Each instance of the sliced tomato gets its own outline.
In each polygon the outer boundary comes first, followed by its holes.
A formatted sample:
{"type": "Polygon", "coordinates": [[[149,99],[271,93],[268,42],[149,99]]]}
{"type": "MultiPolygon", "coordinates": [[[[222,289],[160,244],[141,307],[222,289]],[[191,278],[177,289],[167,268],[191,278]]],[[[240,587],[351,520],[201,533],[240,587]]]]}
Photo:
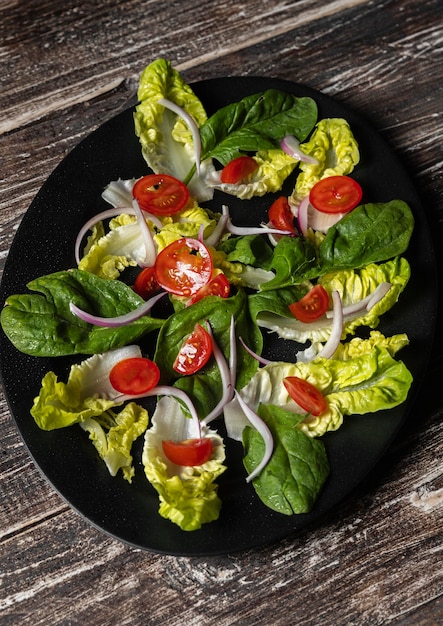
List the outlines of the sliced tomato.
{"type": "Polygon", "coordinates": [[[195,293],[189,301],[189,305],[193,304],[206,297],[211,295],[218,296],[225,298],[229,297],[230,293],[230,284],[224,273],[220,273],[215,276],[204,286],[195,293]]]}
{"type": "Polygon", "coordinates": [[[189,199],[189,191],[185,184],[179,180],[169,175],[163,174],[150,174],[143,177],[136,182],[133,188],[133,196],[137,201],[141,209],[154,215],[163,216],[168,216],[178,212],[185,207],[189,199]]]}
{"type": "Polygon", "coordinates": [[[221,172],[221,183],[237,184],[255,171],[259,166],[257,162],[251,156],[240,156],[227,163],[221,172]]]}
{"type": "Polygon", "coordinates": [[[181,296],[190,297],[209,282],[212,276],[213,267],[211,255],[207,247],[201,242],[192,238],[181,238],[166,246],[157,256],[154,267],[155,278],[160,286],[168,292],[181,296]]]}
{"type": "Polygon", "coordinates": [[[157,385],[160,378],[160,371],[156,363],[146,358],[140,357],[135,357],[124,359],[116,363],[110,372],[109,377],[112,387],[121,393],[132,395],[136,395],[145,393],[157,385]]]}
{"type": "Polygon", "coordinates": [[[160,291],[161,288],[156,279],[154,271],[154,267],[147,267],[140,271],[135,280],[133,288],[136,293],[140,296],[146,300],[155,294],[160,291]]]}
{"type": "Polygon", "coordinates": [[[177,442],[170,440],[162,440],[162,447],[165,455],[171,462],[181,466],[197,466],[201,465],[210,459],[212,452],[212,443],[210,439],[206,437],[205,438],[184,440],[185,441],[177,442]]]}
{"type": "Polygon", "coordinates": [[[354,208],[360,203],[362,196],[362,189],[358,182],[350,177],[338,175],[324,178],[317,182],[312,188],[310,192],[309,199],[310,203],[319,211],[326,213],[344,213],[348,212],[354,208]]]}
{"type": "Polygon", "coordinates": [[[329,297],[324,287],[320,285],[316,285],[300,300],[289,305],[289,308],[294,317],[300,321],[306,323],[310,323],[318,319],[328,310],[329,304],[329,297]]]}
{"type": "Polygon", "coordinates": [[[213,343],[210,335],[200,324],[196,324],[192,333],[185,340],[182,345],[174,362],[173,366],[174,370],[181,374],[186,375],[193,374],[201,369],[208,361],[211,356],[213,349],[213,343]]]}
{"type": "Polygon", "coordinates": [[[322,393],[317,388],[307,381],[301,378],[292,376],[284,378],[283,383],[289,395],[302,409],[315,416],[321,415],[327,408],[327,403],[322,393]]]}
{"type": "Polygon", "coordinates": [[[294,224],[294,216],[290,208],[288,197],[282,196],[273,202],[268,212],[268,218],[272,225],[277,229],[289,231],[293,233],[298,232],[294,224]]]}

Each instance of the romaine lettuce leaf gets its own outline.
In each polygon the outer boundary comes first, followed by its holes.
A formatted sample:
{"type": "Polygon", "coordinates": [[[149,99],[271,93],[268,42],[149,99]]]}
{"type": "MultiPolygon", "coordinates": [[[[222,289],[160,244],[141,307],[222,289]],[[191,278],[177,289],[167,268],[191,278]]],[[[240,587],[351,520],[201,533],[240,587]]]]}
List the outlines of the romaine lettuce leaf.
{"type": "Polygon", "coordinates": [[[106,280],[84,271],[75,269],[68,271],[62,271],[35,279],[27,285],[28,289],[39,293],[13,295],[7,298],[6,304],[1,313],[1,322],[3,330],[15,347],[22,352],[35,356],[54,356],[102,353],[135,342],[149,332],[160,328],[164,321],[147,315],[127,325],[114,328],[93,326],[71,313],[69,306],[72,302],[82,309],[96,315],[104,317],[112,317],[126,314],[140,306],[144,301],[129,286],[117,280],[106,280]]]}
{"type": "MultiPolygon", "coordinates": [[[[169,174],[183,181],[195,163],[193,141],[191,132],[182,119],[159,103],[160,99],[165,98],[185,110],[199,126],[206,121],[207,115],[200,101],[189,85],[187,85],[177,70],[172,67],[169,61],[158,59],[145,68],[140,77],[138,93],[139,103],[134,114],[135,131],[140,141],[143,157],[154,173],[169,174]]],[[[204,177],[214,169],[210,159],[202,162],[201,177],[194,176],[188,185],[192,196],[201,201],[212,199],[213,192],[204,182],[204,177]]]]}
{"type": "MultiPolygon", "coordinates": [[[[324,444],[319,440],[308,436],[296,427],[304,417],[276,406],[268,405],[259,405],[258,414],[271,430],[275,447],[270,461],[252,482],[256,492],[265,505],[278,512],[287,515],[307,513],[312,509],[329,474],[329,464],[324,444]]],[[[253,471],[263,457],[264,449],[264,442],[260,434],[252,426],[247,426],[243,433],[243,442],[245,450],[244,464],[249,474],[253,471]]]]}
{"type": "Polygon", "coordinates": [[[201,466],[189,467],[177,466],[169,461],[162,450],[162,440],[170,440],[181,441],[195,437],[192,420],[184,416],[179,404],[174,398],[162,397],[158,402],[152,418],[152,426],[146,432],[142,460],[146,476],[158,493],[160,502],[159,514],[179,526],[182,530],[191,531],[200,528],[202,524],[210,522],[218,518],[221,505],[215,481],[226,469],[223,463],[225,456],[223,441],[216,432],[206,427],[202,428],[202,436],[211,438],[213,449],[212,457],[201,466]]]}
{"type": "Polygon", "coordinates": [[[292,196],[292,199],[297,206],[301,199],[308,195],[313,185],[321,179],[334,175],[349,175],[360,160],[358,144],[354,137],[347,120],[339,118],[325,118],[318,122],[309,140],[305,143],[300,145],[300,149],[305,153],[317,159],[317,163],[313,164],[305,162],[300,162],[300,170],[292,196]]]}
{"type": "MultiPolygon", "coordinates": [[[[347,354],[348,358],[332,359],[317,358],[307,363],[292,363],[276,362],[259,369],[252,379],[240,392],[246,403],[255,411],[260,404],[271,404],[299,414],[301,409],[289,396],[283,384],[283,379],[288,376],[297,376],[306,380],[315,386],[325,396],[329,409],[318,417],[307,415],[298,427],[311,436],[319,436],[328,431],[339,429],[345,415],[356,415],[393,408],[405,401],[412,381],[412,375],[402,361],[395,360],[388,349],[377,344],[378,336],[374,336],[361,345],[362,350],[355,355],[351,351],[347,354]]],[[[352,340],[357,344],[361,340],[356,338],[352,340]]]]}
{"type": "MultiPolygon", "coordinates": [[[[318,283],[322,284],[330,296],[334,290],[338,291],[344,306],[354,304],[368,296],[383,282],[391,283],[391,287],[386,295],[368,311],[344,318],[342,338],[354,333],[358,327],[365,326],[376,329],[382,315],[394,306],[410,279],[410,265],[404,257],[396,257],[395,259],[379,264],[372,264],[360,269],[335,272],[320,277],[318,283]]],[[[327,341],[332,328],[332,318],[322,317],[313,323],[303,323],[290,314],[289,305],[304,296],[311,285],[306,286],[300,285],[291,289],[281,289],[273,291],[265,291],[249,296],[249,304],[252,316],[259,326],[275,332],[282,338],[294,340],[302,344],[309,340],[315,342],[327,341]]]]}

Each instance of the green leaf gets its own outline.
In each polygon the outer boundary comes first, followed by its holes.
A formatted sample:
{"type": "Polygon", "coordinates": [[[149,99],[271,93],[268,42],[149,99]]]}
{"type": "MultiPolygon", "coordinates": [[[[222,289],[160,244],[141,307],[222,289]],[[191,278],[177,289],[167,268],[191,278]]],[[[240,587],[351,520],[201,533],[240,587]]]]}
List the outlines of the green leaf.
{"type": "Polygon", "coordinates": [[[220,109],[203,124],[200,129],[202,145],[202,160],[209,158],[215,158],[224,165],[244,152],[256,152],[260,150],[267,150],[279,147],[279,142],[285,135],[290,134],[294,135],[301,141],[306,138],[317,120],[317,106],[314,100],[308,97],[298,98],[293,95],[273,89],[261,93],[248,96],[236,103],[230,104],[220,109]]]}
{"type": "Polygon", "coordinates": [[[95,326],[85,322],[70,312],[69,306],[71,301],[82,309],[97,316],[108,317],[120,316],[137,308],[144,302],[130,287],[119,281],[103,279],[82,270],[72,270],[59,272],[38,278],[27,285],[31,291],[40,292],[36,294],[12,295],[6,301],[6,305],[1,314],[1,324],[5,333],[16,348],[22,352],[35,356],[54,356],[101,353],[136,341],[147,333],[160,327],[164,321],[147,316],[125,326],[114,328],[95,326]]]}
{"type": "MultiPolygon", "coordinates": [[[[252,482],[257,494],[266,506],[282,514],[289,515],[310,512],[329,474],[329,464],[324,444],[320,441],[305,434],[295,427],[304,417],[272,405],[261,405],[258,410],[259,415],[269,427],[273,436],[274,448],[272,456],[268,464],[252,482]]],[[[253,471],[263,457],[265,446],[261,436],[253,427],[247,426],[243,433],[245,451],[244,464],[249,474],[253,471]]]]}

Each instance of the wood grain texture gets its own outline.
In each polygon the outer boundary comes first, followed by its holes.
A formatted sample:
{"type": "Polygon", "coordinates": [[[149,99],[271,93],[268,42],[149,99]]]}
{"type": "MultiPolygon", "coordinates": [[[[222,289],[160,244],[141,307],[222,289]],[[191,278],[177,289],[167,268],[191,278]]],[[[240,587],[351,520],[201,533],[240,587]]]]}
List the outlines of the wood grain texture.
{"type": "MultiPolygon", "coordinates": [[[[189,82],[232,74],[274,76],[302,83],[333,96],[366,117],[393,146],[419,190],[437,247],[441,245],[443,225],[442,123],[443,9],[441,1],[384,0],[378,1],[339,0],[328,2],[316,0],[223,2],[179,1],[68,1],[38,0],[31,3],[0,0],[0,138],[1,154],[0,207],[0,273],[21,217],[49,174],[82,138],[135,100],[138,76],[145,64],[160,56],[169,58],[189,82]]],[[[271,624],[416,625],[443,624],[442,536],[443,531],[442,424],[443,408],[440,390],[443,373],[442,330],[438,328],[429,371],[413,413],[394,445],[355,494],[315,526],[279,544],[254,551],[210,559],[160,556],[136,550],[102,534],[77,515],[47,484],[30,459],[0,394],[0,625],[136,625],[143,624],[244,626],[271,624]]],[[[438,271],[442,276],[443,266],[438,254],[438,271]]]]}

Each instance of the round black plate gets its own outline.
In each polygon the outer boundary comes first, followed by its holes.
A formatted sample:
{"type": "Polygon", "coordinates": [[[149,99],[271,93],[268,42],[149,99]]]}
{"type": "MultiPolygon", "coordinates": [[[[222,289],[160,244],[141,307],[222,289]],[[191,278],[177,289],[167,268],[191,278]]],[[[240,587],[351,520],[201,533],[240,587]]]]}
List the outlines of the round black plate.
{"type": "MultiPolygon", "coordinates": [[[[205,80],[192,85],[210,114],[220,107],[251,94],[274,88],[316,99],[320,117],[345,117],[349,122],[360,146],[361,162],[352,175],[363,185],[366,201],[386,201],[399,197],[408,202],[415,213],[416,227],[407,255],[412,267],[412,279],[393,312],[386,315],[380,328],[386,335],[407,331],[411,344],[400,355],[413,373],[415,382],[408,401],[394,410],[347,418],[341,429],[324,437],[331,465],[330,478],[313,511],[309,514],[287,517],[267,509],[256,496],[252,486],[245,483],[240,443],[227,441],[227,461],[229,468],[219,480],[219,494],[223,502],[220,518],[197,531],[185,532],[159,516],[157,495],[145,478],[141,462],[142,437],[136,444],[134,455],[136,475],[131,486],[120,477],[111,478],[86,435],[78,426],[48,433],[39,430],[29,412],[34,397],[38,394],[42,377],[51,368],[64,381],[73,359],[34,358],[19,353],[1,332],[0,339],[0,369],[5,394],[13,417],[32,458],[50,483],[68,503],[94,526],[131,545],[154,552],[188,556],[225,554],[266,545],[285,538],[324,515],[355,489],[385,451],[410,411],[418,386],[424,375],[432,342],[436,316],[436,283],[432,242],[422,207],[406,173],[387,144],[362,118],[329,97],[303,86],[281,80],[251,77],[205,80]]],[[[76,234],[87,219],[107,206],[101,198],[102,189],[112,180],[138,177],[148,172],[133,127],[133,109],[128,109],[104,124],[78,145],[52,173],[25,214],[11,247],[1,284],[0,307],[8,295],[27,292],[26,283],[39,276],[75,266],[73,251],[76,234]]],[[[265,217],[270,197],[243,202],[225,195],[223,200],[228,202],[235,222],[242,225],[255,224],[265,217]]],[[[219,211],[223,196],[217,194],[208,206],[219,211]]],[[[276,339],[271,349],[275,359],[280,349],[276,339]]],[[[284,191],[291,192],[294,180],[286,182],[284,191]]]]}

